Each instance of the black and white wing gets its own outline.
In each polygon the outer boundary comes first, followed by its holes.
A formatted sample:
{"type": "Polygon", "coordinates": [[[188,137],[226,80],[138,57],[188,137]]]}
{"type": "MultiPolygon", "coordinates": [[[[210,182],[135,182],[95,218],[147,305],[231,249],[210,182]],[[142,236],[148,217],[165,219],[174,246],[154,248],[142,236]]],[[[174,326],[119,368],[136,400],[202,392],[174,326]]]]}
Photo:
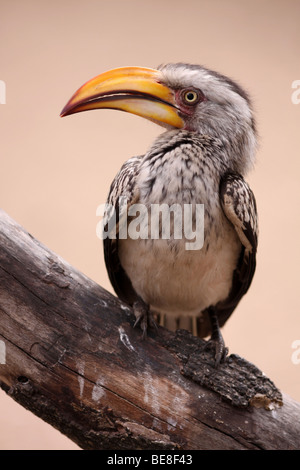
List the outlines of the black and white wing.
{"type": "Polygon", "coordinates": [[[237,267],[234,272],[231,290],[227,299],[219,303],[216,307],[220,326],[224,325],[227,320],[235,308],[250,286],[253,278],[256,266],[256,257],[258,237],[258,221],[255,197],[252,191],[241,175],[234,173],[229,173],[222,179],[220,187],[220,198],[222,207],[225,214],[228,219],[233,225],[241,241],[242,247],[237,267]]]}
{"type": "MultiPolygon", "coordinates": [[[[114,212],[116,228],[116,238],[108,237],[103,240],[104,255],[106,266],[110,281],[118,297],[130,305],[136,300],[137,296],[133,288],[130,280],[121,265],[119,257],[119,234],[120,218],[127,217],[127,212],[122,211],[122,203],[126,197],[127,209],[134,203],[138,202],[139,195],[136,186],[136,180],[138,173],[140,164],[142,157],[133,157],[123,164],[119,172],[116,176],[111,185],[107,202],[116,211],[114,212]]],[[[109,224],[109,220],[106,220],[105,232],[109,224]]]]}

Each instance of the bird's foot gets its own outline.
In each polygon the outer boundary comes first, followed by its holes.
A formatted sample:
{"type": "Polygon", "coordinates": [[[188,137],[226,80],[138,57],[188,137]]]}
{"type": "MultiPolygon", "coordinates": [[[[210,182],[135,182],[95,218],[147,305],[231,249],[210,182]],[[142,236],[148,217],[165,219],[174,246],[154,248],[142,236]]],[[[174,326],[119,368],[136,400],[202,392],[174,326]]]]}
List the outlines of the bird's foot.
{"type": "Polygon", "coordinates": [[[136,318],[136,320],[134,324],[134,328],[135,327],[139,324],[142,331],[142,337],[144,340],[147,336],[147,332],[148,326],[153,327],[157,330],[158,328],[153,316],[148,307],[147,304],[140,299],[133,304],[133,311],[136,318]]]}
{"type": "Polygon", "coordinates": [[[219,366],[221,362],[225,362],[226,358],[228,354],[228,349],[225,345],[222,335],[221,334],[217,337],[213,337],[213,336],[207,341],[205,346],[204,349],[211,349],[214,354],[215,366],[216,369],[219,366]]]}
{"type": "Polygon", "coordinates": [[[210,340],[206,344],[205,349],[208,348],[214,350],[215,368],[217,368],[220,363],[225,361],[226,357],[228,354],[228,349],[225,344],[223,337],[220,330],[217,313],[214,307],[209,307],[208,312],[211,324],[211,328],[212,332],[210,340]]]}

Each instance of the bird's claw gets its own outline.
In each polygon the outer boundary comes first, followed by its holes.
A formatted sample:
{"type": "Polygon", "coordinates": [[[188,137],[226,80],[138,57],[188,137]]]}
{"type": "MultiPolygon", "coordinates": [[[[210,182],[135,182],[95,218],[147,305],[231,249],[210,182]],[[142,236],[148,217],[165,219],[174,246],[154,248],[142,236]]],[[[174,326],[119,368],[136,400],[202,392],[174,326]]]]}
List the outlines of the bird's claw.
{"type": "Polygon", "coordinates": [[[221,364],[219,363],[225,362],[229,350],[228,349],[225,345],[224,341],[222,336],[221,335],[217,338],[210,338],[206,343],[204,349],[211,349],[214,353],[214,358],[215,362],[214,364],[215,368],[219,368],[217,367],[221,364]]]}
{"type": "Polygon", "coordinates": [[[211,307],[207,310],[211,323],[211,332],[212,332],[210,340],[206,343],[205,348],[213,349],[214,353],[215,365],[214,363],[216,369],[219,366],[221,362],[225,362],[226,357],[228,354],[228,349],[225,345],[223,337],[221,333],[218,318],[215,307],[211,307]]]}
{"type": "Polygon", "coordinates": [[[157,330],[157,325],[154,319],[152,314],[149,310],[147,305],[142,301],[137,300],[133,305],[133,309],[136,320],[134,324],[134,328],[135,327],[139,324],[142,331],[142,339],[145,339],[147,336],[147,332],[148,326],[153,327],[157,330]]]}

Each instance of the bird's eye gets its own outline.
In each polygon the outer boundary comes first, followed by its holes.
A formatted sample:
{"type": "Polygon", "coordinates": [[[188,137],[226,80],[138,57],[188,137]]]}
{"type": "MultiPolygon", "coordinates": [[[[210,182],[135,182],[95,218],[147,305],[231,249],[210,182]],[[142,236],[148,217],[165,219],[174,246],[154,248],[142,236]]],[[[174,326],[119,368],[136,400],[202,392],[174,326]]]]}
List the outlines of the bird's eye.
{"type": "Polygon", "coordinates": [[[197,104],[200,99],[200,95],[197,91],[192,89],[187,89],[189,90],[184,90],[183,95],[183,99],[185,103],[185,104],[192,105],[197,104]]]}

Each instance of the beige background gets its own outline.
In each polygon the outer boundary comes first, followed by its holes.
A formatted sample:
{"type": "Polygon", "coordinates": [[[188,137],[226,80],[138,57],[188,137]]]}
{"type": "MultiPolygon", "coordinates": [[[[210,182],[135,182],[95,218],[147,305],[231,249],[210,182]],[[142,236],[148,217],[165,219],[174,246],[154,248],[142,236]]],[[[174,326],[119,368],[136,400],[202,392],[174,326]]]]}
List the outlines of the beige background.
{"type": "MultiPolygon", "coordinates": [[[[256,195],[260,218],[260,234],[257,271],[252,287],[224,329],[225,340],[231,352],[238,353],[256,364],[285,392],[300,401],[300,366],[292,363],[292,342],[300,338],[299,289],[299,229],[300,105],[291,103],[292,82],[300,78],[300,2],[296,0],[160,0],[144,1],[58,0],[50,2],[35,0],[0,0],[0,79],[5,81],[7,88],[6,105],[0,105],[1,145],[0,195],[1,207],[38,239],[107,289],[111,290],[104,264],[101,242],[96,236],[96,207],[105,201],[110,183],[123,162],[132,155],[144,152],[160,131],[159,127],[136,116],[109,110],[91,112],[60,119],[59,113],[73,92],[88,79],[110,68],[127,65],[154,67],[163,62],[180,61],[203,64],[237,79],[252,94],[261,138],[256,169],[247,178],[256,195]]],[[[71,449],[76,447],[72,442],[15,403],[0,390],[0,449],[71,449]]]]}

